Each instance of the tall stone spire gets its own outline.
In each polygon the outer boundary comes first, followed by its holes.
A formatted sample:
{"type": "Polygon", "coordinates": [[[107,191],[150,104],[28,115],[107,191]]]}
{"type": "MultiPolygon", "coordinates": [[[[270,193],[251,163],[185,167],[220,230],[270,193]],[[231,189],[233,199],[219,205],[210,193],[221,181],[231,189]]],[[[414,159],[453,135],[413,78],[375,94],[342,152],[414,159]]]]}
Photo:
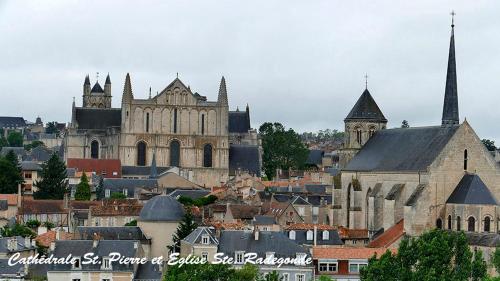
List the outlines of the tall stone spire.
{"type": "Polygon", "coordinates": [[[226,84],[224,76],[222,76],[219,89],[218,98],[218,103],[222,105],[228,105],[228,99],[227,95],[226,84]]]}
{"type": "Polygon", "coordinates": [[[153,179],[157,178],[158,174],[157,172],[156,157],[156,150],[153,154],[152,161],[150,169],[150,174],[149,178],[153,179]]]}
{"type": "Polygon", "coordinates": [[[442,117],[442,126],[446,126],[459,124],[458,94],[457,89],[456,63],[455,56],[454,28],[454,17],[455,13],[451,12],[452,17],[451,34],[449,52],[447,72],[445,92],[442,117]]]}
{"type": "Polygon", "coordinates": [[[133,94],[132,90],[131,81],[129,73],[127,73],[125,82],[124,87],[122,99],[122,103],[130,102],[133,98],[133,94]]]}

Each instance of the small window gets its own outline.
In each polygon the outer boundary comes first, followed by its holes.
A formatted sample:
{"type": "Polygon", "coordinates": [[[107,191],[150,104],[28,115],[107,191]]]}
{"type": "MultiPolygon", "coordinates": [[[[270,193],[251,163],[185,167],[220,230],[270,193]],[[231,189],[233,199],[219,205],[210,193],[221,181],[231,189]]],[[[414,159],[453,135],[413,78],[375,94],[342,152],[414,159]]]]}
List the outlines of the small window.
{"type": "Polygon", "coordinates": [[[468,160],[468,152],[466,148],[464,151],[464,170],[467,170],[468,168],[468,162],[467,164],[468,160]]]}
{"type": "Polygon", "coordinates": [[[488,217],[485,217],[484,222],[484,231],[486,232],[490,232],[490,225],[491,221],[490,217],[486,216],[488,217]]]}
{"type": "Polygon", "coordinates": [[[298,207],[298,213],[300,216],[304,216],[305,214],[305,208],[303,207],[298,207]]]}
{"type": "Polygon", "coordinates": [[[473,217],[469,217],[468,220],[468,231],[470,232],[474,232],[475,230],[475,218],[473,217]]]}
{"type": "Polygon", "coordinates": [[[294,240],[296,239],[296,232],[292,230],[289,232],[289,239],[294,240]]]}
{"type": "Polygon", "coordinates": [[[306,234],[306,239],[310,241],[311,240],[313,240],[313,232],[312,230],[308,230],[306,234]]]}
{"type": "Polygon", "coordinates": [[[325,230],[322,232],[322,236],[323,240],[329,240],[329,231],[325,230]]]}
{"type": "Polygon", "coordinates": [[[456,227],[457,231],[461,231],[461,220],[460,216],[457,216],[456,221],[456,227]]]}
{"type": "Polygon", "coordinates": [[[239,251],[241,252],[236,252],[235,255],[235,260],[236,264],[243,264],[244,252],[243,252],[239,251]]]}
{"type": "Polygon", "coordinates": [[[212,167],[212,145],[210,144],[206,144],[204,145],[203,154],[203,167],[212,167]]]}
{"type": "Polygon", "coordinates": [[[305,275],[303,274],[296,274],[295,276],[295,280],[298,281],[305,281],[305,275]]]}
{"type": "Polygon", "coordinates": [[[203,235],[202,238],[202,244],[209,244],[209,236],[207,235],[203,235]]]}
{"type": "Polygon", "coordinates": [[[207,261],[208,259],[208,252],[202,252],[202,254],[201,255],[203,259],[207,261]]]}
{"type": "Polygon", "coordinates": [[[290,281],[289,277],[289,273],[283,273],[282,276],[281,281],[290,281]]]}
{"type": "Polygon", "coordinates": [[[110,197],[110,191],[111,190],[107,189],[105,191],[105,197],[108,198],[110,197]]]}
{"type": "Polygon", "coordinates": [[[124,188],[126,189],[123,189],[123,193],[125,197],[128,197],[128,189],[124,188]]]}
{"type": "Polygon", "coordinates": [[[452,218],[450,214],[448,217],[448,230],[451,230],[452,228],[452,218]]]}
{"type": "Polygon", "coordinates": [[[177,133],[177,113],[178,113],[177,109],[174,109],[173,127],[173,132],[176,133],[177,133]]]}
{"type": "Polygon", "coordinates": [[[111,269],[111,263],[109,258],[108,257],[104,257],[103,260],[103,269],[111,269]]]}
{"type": "Polygon", "coordinates": [[[436,228],[438,229],[442,229],[442,222],[441,218],[438,218],[436,221],[436,228]]]}
{"type": "Polygon", "coordinates": [[[91,143],[91,158],[94,159],[98,159],[99,157],[99,145],[98,141],[94,140],[91,143]]]}
{"type": "Polygon", "coordinates": [[[180,145],[179,141],[175,140],[172,140],[170,144],[170,166],[175,167],[179,167],[180,163],[180,145]]]}
{"type": "Polygon", "coordinates": [[[359,273],[361,269],[367,266],[367,264],[365,263],[349,263],[349,272],[352,273],[359,273]]]}
{"type": "Polygon", "coordinates": [[[204,135],[205,131],[205,116],[203,113],[201,116],[201,134],[204,135]]]}
{"type": "Polygon", "coordinates": [[[81,269],[81,258],[79,257],[75,257],[74,262],[72,265],[73,265],[72,268],[75,269],[81,269]]]}
{"type": "Polygon", "coordinates": [[[146,132],[149,132],[150,117],[149,113],[146,113],[146,132]]]}

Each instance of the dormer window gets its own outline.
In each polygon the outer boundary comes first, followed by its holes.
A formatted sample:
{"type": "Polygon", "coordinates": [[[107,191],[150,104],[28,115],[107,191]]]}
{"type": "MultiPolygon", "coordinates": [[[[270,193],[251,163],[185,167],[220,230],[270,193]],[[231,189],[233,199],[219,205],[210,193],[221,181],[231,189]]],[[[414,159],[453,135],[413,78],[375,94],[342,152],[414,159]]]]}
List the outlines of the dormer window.
{"type": "Polygon", "coordinates": [[[312,230],[308,230],[306,234],[306,239],[310,241],[311,240],[313,240],[313,232],[312,230]]]}
{"type": "Polygon", "coordinates": [[[289,239],[294,240],[296,239],[296,232],[292,230],[289,232],[289,239]]]}
{"type": "Polygon", "coordinates": [[[123,189],[123,193],[125,197],[128,197],[128,189],[123,189]]]}
{"type": "Polygon", "coordinates": [[[209,244],[209,236],[207,235],[203,235],[202,238],[202,244],[206,244],[205,245],[209,244]]]}
{"type": "Polygon", "coordinates": [[[75,257],[74,259],[74,263],[72,265],[72,269],[81,269],[81,258],[79,257],[75,257]]]}
{"type": "Polygon", "coordinates": [[[109,258],[110,257],[103,257],[103,261],[102,265],[103,269],[112,269],[111,266],[111,262],[109,258]]]}
{"type": "Polygon", "coordinates": [[[105,191],[105,197],[108,198],[110,197],[110,191],[111,190],[107,189],[105,191]]]}
{"type": "Polygon", "coordinates": [[[237,251],[239,252],[235,252],[235,263],[238,264],[243,264],[244,258],[244,252],[242,251],[237,251]]]}
{"type": "Polygon", "coordinates": [[[322,232],[322,236],[323,240],[329,240],[329,231],[325,230],[322,232]]]}

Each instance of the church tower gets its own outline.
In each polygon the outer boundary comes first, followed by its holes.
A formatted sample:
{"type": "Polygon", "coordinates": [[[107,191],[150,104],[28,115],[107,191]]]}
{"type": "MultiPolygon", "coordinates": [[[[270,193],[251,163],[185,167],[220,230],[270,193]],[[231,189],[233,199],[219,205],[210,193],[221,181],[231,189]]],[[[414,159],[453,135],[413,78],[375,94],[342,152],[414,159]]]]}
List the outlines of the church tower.
{"type": "Polygon", "coordinates": [[[345,126],[345,131],[344,146],[341,151],[339,160],[341,169],[346,166],[346,165],[376,131],[386,128],[387,120],[371,95],[367,88],[366,88],[352,109],[344,120],[345,126]]]}
{"type": "Polygon", "coordinates": [[[97,80],[92,88],[90,88],[90,80],[88,74],[85,78],[83,90],[83,107],[88,108],[111,108],[111,98],[112,100],[111,91],[111,83],[110,78],[108,73],[106,80],[104,90],[101,86],[97,80]]]}
{"type": "MultiPolygon", "coordinates": [[[[454,27],[454,18],[452,17],[451,33],[448,62],[446,82],[442,118],[442,126],[449,126],[458,125],[459,123],[458,95],[457,88],[456,64],[455,55],[454,27]]],[[[454,12],[452,12],[452,16],[454,16],[454,12]]]]}

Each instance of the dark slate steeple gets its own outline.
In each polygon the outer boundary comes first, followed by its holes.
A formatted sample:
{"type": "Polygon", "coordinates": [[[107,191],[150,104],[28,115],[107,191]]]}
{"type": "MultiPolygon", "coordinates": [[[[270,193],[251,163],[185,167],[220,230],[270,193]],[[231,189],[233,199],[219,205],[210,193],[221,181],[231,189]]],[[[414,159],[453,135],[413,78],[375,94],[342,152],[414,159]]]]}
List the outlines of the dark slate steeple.
{"type": "Polygon", "coordinates": [[[156,179],[158,176],[156,161],[156,152],[153,152],[153,156],[151,165],[150,170],[150,174],[149,178],[154,179],[156,179]]]}
{"type": "Polygon", "coordinates": [[[228,105],[228,100],[227,93],[226,84],[224,76],[222,76],[219,89],[218,98],[218,103],[222,105],[228,105]]]}
{"type": "Polygon", "coordinates": [[[105,81],[105,85],[110,84],[111,84],[109,73],[108,73],[105,81]]]}
{"type": "Polygon", "coordinates": [[[368,90],[366,88],[358,100],[345,119],[345,121],[356,120],[371,120],[376,121],[387,122],[387,120],[380,109],[368,90]]]}
{"type": "Polygon", "coordinates": [[[451,34],[449,52],[447,72],[445,92],[442,117],[442,126],[456,125],[459,124],[458,94],[457,89],[456,63],[455,56],[454,28],[454,21],[453,17],[456,13],[452,12],[452,17],[451,34]]]}

